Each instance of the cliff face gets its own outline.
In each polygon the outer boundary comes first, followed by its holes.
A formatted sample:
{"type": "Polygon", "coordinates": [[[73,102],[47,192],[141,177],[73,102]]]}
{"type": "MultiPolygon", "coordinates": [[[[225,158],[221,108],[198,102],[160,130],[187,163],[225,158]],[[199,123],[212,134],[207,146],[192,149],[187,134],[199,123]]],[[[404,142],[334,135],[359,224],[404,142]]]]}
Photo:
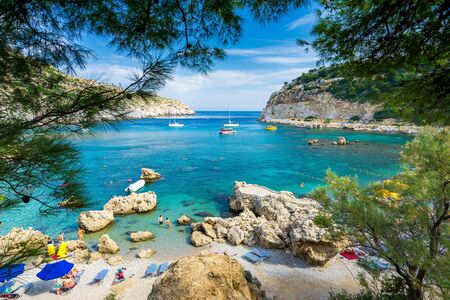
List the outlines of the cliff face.
{"type": "Polygon", "coordinates": [[[330,92],[329,89],[333,83],[340,80],[338,77],[334,79],[321,79],[305,82],[300,79],[293,80],[291,83],[287,84],[279,91],[273,93],[261,114],[261,121],[267,121],[274,119],[301,118],[312,116],[319,118],[340,119],[348,119],[354,116],[358,116],[362,120],[371,120],[374,114],[381,106],[368,102],[354,102],[343,99],[339,99],[330,92]]]}

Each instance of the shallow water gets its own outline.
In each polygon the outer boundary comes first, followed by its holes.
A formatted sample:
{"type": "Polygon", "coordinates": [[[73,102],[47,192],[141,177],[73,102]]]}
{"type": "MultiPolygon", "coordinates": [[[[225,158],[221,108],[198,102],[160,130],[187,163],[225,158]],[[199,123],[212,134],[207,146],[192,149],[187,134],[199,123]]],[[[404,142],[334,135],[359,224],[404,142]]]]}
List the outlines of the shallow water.
{"type": "MultiPolygon", "coordinates": [[[[140,167],[152,168],[164,175],[162,179],[152,184],[147,184],[142,191],[154,190],[158,197],[157,210],[147,214],[117,217],[113,225],[98,233],[86,235],[92,246],[102,233],[107,233],[116,240],[125,252],[134,247],[150,247],[169,257],[171,253],[188,250],[189,228],[173,226],[169,229],[156,225],[156,219],[161,214],[175,222],[180,215],[210,214],[218,216],[227,210],[228,198],[231,194],[234,181],[243,181],[260,184],[276,190],[289,190],[298,195],[306,194],[322,183],[325,171],[329,168],[341,175],[357,175],[362,183],[388,178],[399,171],[398,161],[400,147],[411,138],[404,135],[381,134],[319,129],[303,129],[279,125],[277,131],[264,131],[265,125],[256,121],[259,112],[232,112],[233,120],[240,123],[235,136],[219,136],[218,131],[227,117],[227,112],[201,112],[195,116],[183,118],[184,128],[168,128],[168,119],[149,119],[116,123],[117,130],[100,128],[94,129],[95,136],[88,135],[74,140],[81,153],[81,164],[85,168],[84,181],[89,202],[87,209],[100,209],[114,195],[126,195],[123,191],[128,184],[128,179],[137,180],[140,175],[140,167]],[[128,241],[126,231],[149,230],[155,233],[156,237],[153,241],[135,244],[128,241]],[[335,140],[339,136],[345,136],[348,141],[359,140],[359,143],[345,146],[333,146],[330,141],[324,145],[310,146],[306,144],[307,139],[335,140]],[[299,187],[303,181],[305,188],[299,187]]],[[[31,226],[54,236],[64,230],[68,237],[75,237],[77,227],[76,220],[80,211],[61,211],[55,215],[41,216],[36,206],[31,203],[0,212],[0,220],[4,222],[0,229],[2,235],[14,227],[21,226],[26,227],[31,226]]],[[[198,220],[202,218],[193,216],[198,220]]]]}

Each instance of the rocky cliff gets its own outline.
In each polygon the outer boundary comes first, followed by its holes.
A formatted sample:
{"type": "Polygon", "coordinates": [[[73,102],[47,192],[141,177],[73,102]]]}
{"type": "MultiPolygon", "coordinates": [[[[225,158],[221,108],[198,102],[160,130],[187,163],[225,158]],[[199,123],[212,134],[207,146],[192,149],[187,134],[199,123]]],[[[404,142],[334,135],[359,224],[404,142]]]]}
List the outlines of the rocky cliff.
{"type": "MultiPolygon", "coordinates": [[[[358,116],[362,120],[372,120],[375,112],[380,109],[380,105],[373,101],[361,101],[355,97],[348,99],[342,97],[342,94],[347,95],[350,93],[338,93],[336,89],[349,89],[348,79],[345,86],[340,83],[345,79],[314,76],[320,69],[312,71],[305,76],[303,75],[289,83],[286,83],[281,90],[273,93],[261,114],[261,121],[269,121],[273,119],[305,118],[310,116],[318,118],[339,119],[349,119],[354,116],[358,116]]],[[[349,88],[353,89],[354,85],[349,88]]],[[[365,93],[364,89],[361,94],[365,93]]]]}

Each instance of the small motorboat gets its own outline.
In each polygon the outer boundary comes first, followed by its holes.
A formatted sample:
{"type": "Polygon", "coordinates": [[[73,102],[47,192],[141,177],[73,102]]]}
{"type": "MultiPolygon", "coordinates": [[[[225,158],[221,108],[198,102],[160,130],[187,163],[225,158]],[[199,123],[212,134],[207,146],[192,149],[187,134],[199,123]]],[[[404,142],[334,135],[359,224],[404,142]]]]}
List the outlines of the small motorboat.
{"type": "Polygon", "coordinates": [[[129,185],[125,190],[125,192],[131,192],[129,193],[135,192],[144,187],[145,183],[145,181],[143,180],[138,180],[138,181],[129,185]]]}
{"type": "Polygon", "coordinates": [[[172,123],[172,118],[170,118],[168,126],[170,127],[179,128],[184,127],[184,124],[180,122],[177,122],[174,117],[173,121],[172,123]]]}
{"type": "Polygon", "coordinates": [[[219,130],[219,134],[224,135],[229,135],[234,134],[237,132],[233,129],[227,128],[222,128],[219,130]]]}
{"type": "Polygon", "coordinates": [[[277,130],[277,126],[271,125],[267,126],[266,125],[265,130],[271,131],[273,131],[277,130]]]}

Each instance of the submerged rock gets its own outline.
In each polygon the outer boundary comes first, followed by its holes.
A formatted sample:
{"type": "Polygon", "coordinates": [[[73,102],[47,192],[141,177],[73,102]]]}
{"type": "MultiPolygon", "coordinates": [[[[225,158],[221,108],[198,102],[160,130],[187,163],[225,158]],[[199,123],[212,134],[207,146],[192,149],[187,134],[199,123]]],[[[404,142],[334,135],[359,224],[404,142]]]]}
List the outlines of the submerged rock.
{"type": "Polygon", "coordinates": [[[188,216],[187,215],[183,215],[179,217],[177,221],[179,225],[190,225],[192,223],[192,219],[188,216]]]}
{"type": "Polygon", "coordinates": [[[161,176],[162,175],[158,173],[152,169],[144,168],[142,168],[141,171],[141,175],[140,179],[144,180],[146,183],[150,183],[155,181],[159,179],[161,176]]]}
{"type": "Polygon", "coordinates": [[[101,230],[110,224],[114,219],[113,212],[105,210],[94,210],[90,211],[81,212],[78,221],[79,226],[85,230],[89,232],[95,232],[101,230]]]}
{"type": "Polygon", "coordinates": [[[108,211],[112,211],[114,215],[121,214],[142,213],[147,212],[152,210],[156,207],[157,201],[157,197],[155,193],[151,191],[143,193],[137,194],[138,193],[133,193],[127,196],[117,196],[110,199],[104,206],[104,210],[108,211]]]}
{"type": "Polygon", "coordinates": [[[225,255],[213,254],[198,255],[200,256],[185,257],[170,265],[168,270],[154,284],[151,292],[147,299],[150,300],[173,300],[196,299],[205,299],[226,300],[230,299],[257,300],[265,298],[265,293],[254,283],[256,280],[248,280],[249,276],[245,273],[243,268],[236,260],[225,255]]]}
{"type": "Polygon", "coordinates": [[[152,232],[148,231],[139,231],[137,232],[131,232],[130,234],[130,238],[132,242],[137,242],[146,241],[154,238],[154,236],[152,232]]]}
{"type": "Polygon", "coordinates": [[[200,212],[195,212],[194,215],[200,217],[213,217],[214,215],[212,213],[204,211],[198,211],[200,212]]]}
{"type": "Polygon", "coordinates": [[[109,235],[105,234],[103,234],[99,240],[98,245],[98,252],[104,254],[114,254],[120,251],[120,249],[116,242],[109,237],[109,235]]]}

